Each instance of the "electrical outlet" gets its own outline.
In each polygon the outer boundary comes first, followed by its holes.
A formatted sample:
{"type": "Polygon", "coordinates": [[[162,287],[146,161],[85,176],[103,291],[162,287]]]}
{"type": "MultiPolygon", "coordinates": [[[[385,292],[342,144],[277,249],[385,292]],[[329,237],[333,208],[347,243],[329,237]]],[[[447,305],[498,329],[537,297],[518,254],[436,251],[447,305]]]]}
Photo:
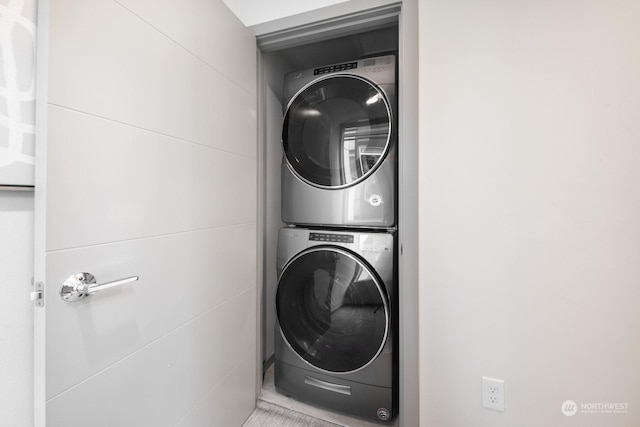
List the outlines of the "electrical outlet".
{"type": "Polygon", "coordinates": [[[505,408],[505,389],[503,380],[495,379],[486,377],[482,377],[482,407],[504,412],[505,408]]]}

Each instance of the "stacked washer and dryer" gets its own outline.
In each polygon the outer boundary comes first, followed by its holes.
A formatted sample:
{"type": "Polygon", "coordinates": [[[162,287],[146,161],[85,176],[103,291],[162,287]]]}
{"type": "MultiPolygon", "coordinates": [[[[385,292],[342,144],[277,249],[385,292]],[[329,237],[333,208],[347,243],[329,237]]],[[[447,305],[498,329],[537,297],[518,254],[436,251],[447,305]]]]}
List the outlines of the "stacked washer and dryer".
{"type": "Polygon", "coordinates": [[[378,421],[391,421],[397,413],[397,275],[396,266],[397,168],[396,59],[394,54],[363,59],[290,73],[285,76],[284,89],[285,116],[282,135],[283,152],[282,177],[282,221],[289,225],[279,231],[277,255],[278,286],[276,298],[275,365],[275,385],[277,390],[296,399],[341,412],[378,421]]]}

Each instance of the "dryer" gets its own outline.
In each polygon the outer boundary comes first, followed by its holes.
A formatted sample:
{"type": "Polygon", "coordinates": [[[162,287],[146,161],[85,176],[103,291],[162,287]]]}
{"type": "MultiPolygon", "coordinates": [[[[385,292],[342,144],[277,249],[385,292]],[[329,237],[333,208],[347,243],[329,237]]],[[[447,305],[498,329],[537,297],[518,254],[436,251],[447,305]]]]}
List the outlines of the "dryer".
{"type": "Polygon", "coordinates": [[[386,421],[392,420],[397,411],[397,365],[394,347],[397,314],[395,307],[396,284],[394,234],[385,232],[366,232],[289,227],[281,229],[279,234],[277,266],[279,277],[276,299],[275,358],[275,385],[277,391],[302,401],[363,418],[386,421]]]}
{"type": "Polygon", "coordinates": [[[378,228],[391,228],[396,224],[396,103],[396,56],[389,55],[357,60],[289,73],[284,78],[284,99],[285,111],[282,134],[283,157],[282,170],[282,221],[289,224],[378,228]]]}

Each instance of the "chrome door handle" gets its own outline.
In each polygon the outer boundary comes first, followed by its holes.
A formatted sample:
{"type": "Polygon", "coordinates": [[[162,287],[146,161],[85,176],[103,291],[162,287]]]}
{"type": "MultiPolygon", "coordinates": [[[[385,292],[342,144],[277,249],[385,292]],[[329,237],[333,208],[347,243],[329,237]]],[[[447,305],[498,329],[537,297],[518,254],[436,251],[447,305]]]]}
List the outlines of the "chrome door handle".
{"type": "Polygon", "coordinates": [[[139,280],[139,276],[134,276],[101,284],[96,283],[95,277],[89,273],[79,273],[71,276],[64,281],[60,289],[60,295],[63,300],[71,302],[78,301],[85,298],[90,295],[94,294],[99,291],[139,280]]]}

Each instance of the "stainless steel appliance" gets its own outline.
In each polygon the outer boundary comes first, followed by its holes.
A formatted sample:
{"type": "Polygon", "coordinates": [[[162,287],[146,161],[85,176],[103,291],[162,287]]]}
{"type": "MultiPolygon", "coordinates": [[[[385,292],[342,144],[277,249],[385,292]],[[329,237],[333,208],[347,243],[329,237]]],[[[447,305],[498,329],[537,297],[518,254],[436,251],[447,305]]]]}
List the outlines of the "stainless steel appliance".
{"type": "Polygon", "coordinates": [[[394,346],[397,314],[395,297],[396,285],[394,234],[386,232],[367,232],[290,227],[281,229],[279,234],[277,267],[279,276],[276,304],[277,321],[275,335],[275,385],[277,390],[296,399],[359,417],[385,421],[392,420],[397,411],[396,360],[394,346]]]}
{"type": "Polygon", "coordinates": [[[283,152],[282,177],[282,221],[289,224],[379,228],[393,227],[396,223],[396,100],[396,56],[388,55],[293,72],[285,76],[284,103],[286,107],[282,135],[283,152]]]}

